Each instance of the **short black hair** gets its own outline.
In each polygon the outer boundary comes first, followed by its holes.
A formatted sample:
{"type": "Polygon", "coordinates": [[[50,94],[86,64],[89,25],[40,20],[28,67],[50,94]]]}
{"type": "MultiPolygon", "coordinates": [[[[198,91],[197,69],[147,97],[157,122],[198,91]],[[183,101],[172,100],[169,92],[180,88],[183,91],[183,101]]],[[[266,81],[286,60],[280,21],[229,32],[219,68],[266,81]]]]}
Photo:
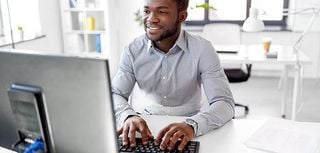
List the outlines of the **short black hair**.
{"type": "Polygon", "coordinates": [[[189,2],[189,0],[175,0],[177,5],[178,11],[180,11],[187,10],[189,2]]]}

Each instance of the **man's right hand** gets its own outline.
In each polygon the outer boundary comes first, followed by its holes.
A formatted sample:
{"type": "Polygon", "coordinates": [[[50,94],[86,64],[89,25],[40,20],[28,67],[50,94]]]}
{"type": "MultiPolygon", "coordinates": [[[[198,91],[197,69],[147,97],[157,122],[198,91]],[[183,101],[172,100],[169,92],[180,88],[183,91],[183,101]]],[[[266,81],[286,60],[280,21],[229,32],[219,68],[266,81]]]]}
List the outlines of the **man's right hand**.
{"type": "Polygon", "coordinates": [[[136,142],[135,140],[136,136],[136,132],[142,133],[141,134],[142,138],[142,142],[143,144],[147,144],[148,140],[153,139],[153,136],[149,129],[147,124],[145,120],[138,116],[129,116],[125,121],[122,127],[122,128],[117,131],[118,136],[122,134],[123,136],[123,145],[128,145],[129,143],[131,147],[135,147],[136,146],[136,142]]]}

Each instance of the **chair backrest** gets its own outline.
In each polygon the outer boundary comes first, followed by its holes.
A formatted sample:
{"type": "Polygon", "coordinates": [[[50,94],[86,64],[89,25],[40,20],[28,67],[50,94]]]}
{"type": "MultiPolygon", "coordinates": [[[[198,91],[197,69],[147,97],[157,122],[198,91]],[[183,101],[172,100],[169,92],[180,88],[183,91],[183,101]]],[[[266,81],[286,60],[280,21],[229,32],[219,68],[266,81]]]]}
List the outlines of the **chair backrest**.
{"type": "Polygon", "coordinates": [[[208,40],[214,45],[240,45],[241,43],[241,29],[239,25],[238,24],[224,23],[214,23],[210,24],[207,24],[204,26],[202,36],[208,40]]]}
{"type": "MultiPolygon", "coordinates": [[[[206,39],[210,41],[213,46],[217,49],[220,49],[215,47],[221,45],[240,46],[241,42],[241,28],[238,24],[226,23],[212,23],[210,24],[206,24],[203,29],[202,36],[206,39]]],[[[223,68],[225,69],[236,68],[240,69],[241,68],[241,64],[223,64],[223,68]]]]}
{"type": "MultiPolygon", "coordinates": [[[[230,45],[234,46],[235,45],[239,45],[240,47],[241,41],[241,28],[238,24],[224,23],[211,23],[213,24],[208,24],[204,26],[203,33],[203,37],[210,41],[214,47],[217,45],[230,45]]],[[[246,70],[243,70],[241,64],[222,64],[223,67],[229,82],[240,82],[247,81],[250,76],[251,68],[251,64],[247,64],[246,66],[246,70]]]]}
{"type": "Polygon", "coordinates": [[[252,64],[245,64],[246,68],[246,71],[242,69],[236,68],[238,69],[224,69],[225,75],[226,73],[227,78],[230,83],[243,82],[247,81],[249,78],[251,74],[251,70],[252,64]]]}

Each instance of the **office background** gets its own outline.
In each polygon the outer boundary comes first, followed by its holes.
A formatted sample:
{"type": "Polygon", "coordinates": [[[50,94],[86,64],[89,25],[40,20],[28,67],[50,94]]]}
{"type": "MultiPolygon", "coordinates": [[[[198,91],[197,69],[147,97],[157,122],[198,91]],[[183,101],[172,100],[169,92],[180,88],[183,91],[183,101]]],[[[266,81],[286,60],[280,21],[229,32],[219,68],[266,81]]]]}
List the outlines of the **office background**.
{"type": "MultiPolygon", "coordinates": [[[[108,7],[110,12],[115,12],[110,15],[111,17],[113,28],[109,30],[115,31],[115,35],[112,36],[113,42],[116,43],[110,50],[111,71],[112,77],[116,71],[120,55],[124,47],[135,37],[143,33],[143,29],[134,20],[134,13],[143,5],[143,0],[128,1],[126,0],[110,0],[110,5],[114,5],[108,7]]],[[[39,1],[39,9],[40,21],[42,32],[46,37],[43,38],[15,45],[17,49],[22,49],[41,50],[51,52],[63,52],[62,29],[60,5],[60,1],[48,0],[43,1],[39,1]]],[[[292,45],[297,38],[299,36],[310,16],[296,15],[298,16],[290,16],[289,25],[295,31],[267,31],[256,33],[248,33],[242,32],[242,43],[246,44],[255,43],[261,43],[261,37],[268,36],[273,37],[273,43],[288,45],[292,45]]],[[[319,59],[318,59],[320,52],[320,17],[317,17],[313,25],[311,32],[307,35],[305,40],[302,45],[302,51],[306,53],[312,60],[313,64],[305,67],[304,72],[304,77],[313,78],[320,76],[319,59]]],[[[253,75],[266,76],[278,76],[282,67],[272,66],[262,66],[253,66],[253,75]]],[[[313,0],[304,1],[302,0],[290,0],[289,3],[292,8],[310,7],[310,5],[316,5],[313,7],[320,7],[320,3],[313,0]]],[[[189,31],[196,34],[201,34],[201,28],[197,30],[189,31]]]]}
{"type": "MultiPolygon", "coordinates": [[[[110,62],[111,77],[115,74],[121,53],[124,47],[137,36],[143,33],[143,30],[134,19],[135,18],[134,13],[143,5],[143,0],[136,0],[132,1],[124,0],[108,0],[110,5],[108,10],[112,23],[111,30],[114,34],[110,36],[114,43],[110,51],[110,62]]],[[[63,44],[62,15],[60,8],[60,1],[56,0],[39,0],[39,13],[41,30],[45,37],[31,41],[16,44],[16,49],[42,50],[46,52],[63,52],[63,44]]],[[[296,40],[305,26],[304,24],[309,20],[310,16],[297,15],[290,17],[288,24],[294,31],[267,31],[255,33],[250,33],[242,32],[241,36],[241,40],[243,44],[261,43],[261,37],[272,37],[274,43],[285,45],[292,45],[296,40]]],[[[302,51],[311,58],[313,64],[304,66],[304,71],[303,78],[308,78],[318,80],[320,75],[319,59],[320,53],[320,17],[318,16],[306,38],[301,47],[302,51]]],[[[275,65],[253,65],[252,75],[258,77],[253,79],[257,83],[245,83],[236,85],[232,85],[233,91],[236,97],[245,97],[239,100],[247,101],[250,96],[243,92],[248,91],[252,91],[258,88],[257,84],[262,81],[270,81],[272,85],[276,83],[283,67],[275,65]],[[237,92],[243,87],[247,87],[247,89],[242,92],[237,92]]],[[[320,8],[320,3],[315,0],[289,0],[290,8],[316,7],[320,8]]],[[[315,91],[304,91],[304,93],[311,93],[315,100],[319,90],[319,86],[314,86],[315,91]]],[[[274,88],[266,89],[267,94],[265,100],[266,100],[278,89],[274,88]]],[[[192,33],[197,34],[201,34],[201,27],[194,30],[188,30],[192,33]]],[[[193,29],[195,28],[185,27],[187,29],[193,29]]],[[[7,46],[5,47],[9,48],[12,46],[7,46]]]]}

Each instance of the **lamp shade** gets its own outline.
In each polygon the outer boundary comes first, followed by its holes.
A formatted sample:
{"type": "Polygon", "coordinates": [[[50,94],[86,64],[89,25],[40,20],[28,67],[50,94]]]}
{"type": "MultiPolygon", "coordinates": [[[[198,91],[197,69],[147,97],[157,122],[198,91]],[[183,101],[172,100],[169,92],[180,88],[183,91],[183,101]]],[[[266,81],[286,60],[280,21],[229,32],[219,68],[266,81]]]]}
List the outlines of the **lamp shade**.
{"type": "Polygon", "coordinates": [[[259,20],[258,17],[258,9],[254,8],[250,8],[250,13],[248,18],[244,21],[242,29],[247,32],[256,32],[263,31],[265,28],[263,21],[259,20]]]}

